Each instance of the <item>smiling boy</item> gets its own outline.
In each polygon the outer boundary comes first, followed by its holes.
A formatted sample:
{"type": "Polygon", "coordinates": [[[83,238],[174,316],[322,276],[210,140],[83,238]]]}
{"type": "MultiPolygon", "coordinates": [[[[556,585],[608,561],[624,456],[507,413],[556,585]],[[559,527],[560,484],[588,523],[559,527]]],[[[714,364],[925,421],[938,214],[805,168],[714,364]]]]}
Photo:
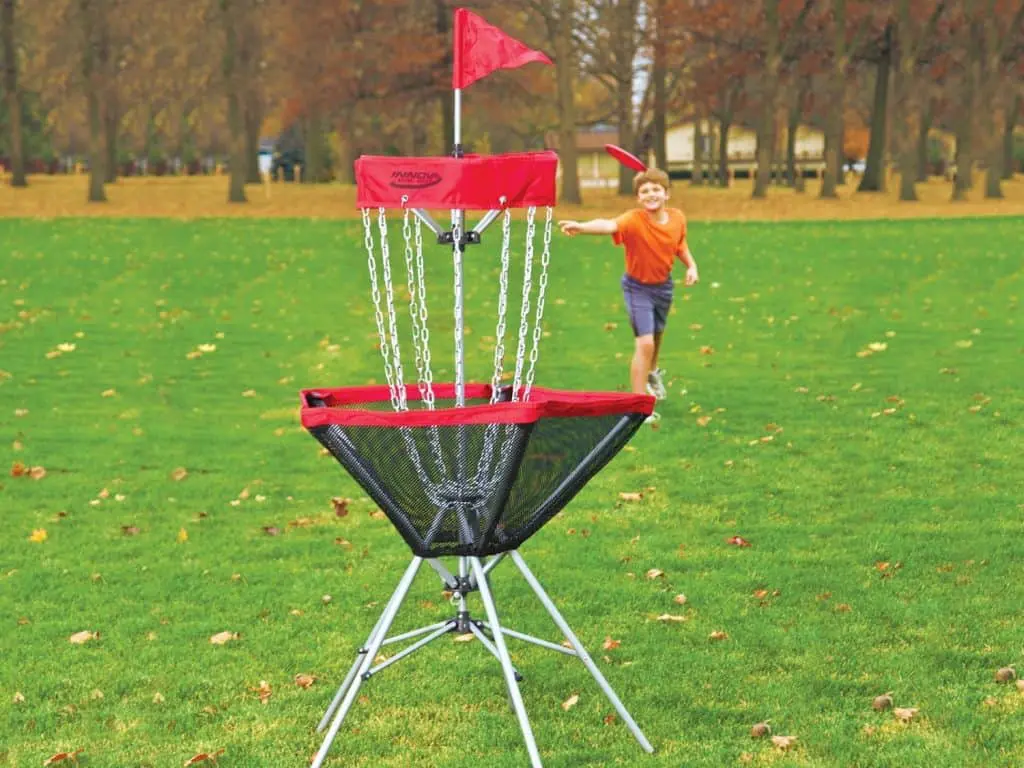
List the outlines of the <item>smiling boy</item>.
{"type": "Polygon", "coordinates": [[[658,356],[673,297],[673,282],[671,274],[675,259],[679,258],[686,267],[685,284],[690,287],[699,281],[698,267],[686,243],[686,218],[680,209],[665,207],[669,196],[669,177],[663,170],[649,168],[633,177],[633,187],[639,206],[613,219],[594,219],[583,222],[567,220],[558,222],[562,232],[567,235],[585,234],[612,235],[615,244],[624,246],[626,270],[621,282],[627,310],[635,337],[635,348],[630,370],[631,390],[639,395],[648,392],[662,400],[666,395],[661,370],[657,368],[658,356]]]}

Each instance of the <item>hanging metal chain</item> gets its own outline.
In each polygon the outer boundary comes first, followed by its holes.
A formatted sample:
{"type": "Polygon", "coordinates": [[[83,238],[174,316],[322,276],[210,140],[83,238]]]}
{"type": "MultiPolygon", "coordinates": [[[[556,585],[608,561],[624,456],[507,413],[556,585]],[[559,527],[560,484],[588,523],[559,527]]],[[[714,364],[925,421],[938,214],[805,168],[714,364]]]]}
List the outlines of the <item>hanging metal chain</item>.
{"type": "Polygon", "coordinates": [[[491,404],[498,401],[505,353],[504,342],[506,331],[506,322],[508,298],[508,282],[510,266],[511,226],[511,210],[505,206],[507,200],[503,195],[499,200],[504,210],[502,221],[501,267],[499,281],[498,315],[496,331],[496,344],[494,354],[494,368],[492,380],[491,404]]]}
{"type": "MultiPolygon", "coordinates": [[[[394,410],[401,410],[401,403],[395,383],[395,377],[391,362],[390,347],[384,324],[384,319],[381,308],[381,299],[372,231],[372,226],[369,209],[364,207],[361,211],[364,228],[364,245],[367,252],[368,266],[371,283],[371,290],[380,348],[384,363],[385,375],[389,389],[391,403],[394,410]]],[[[386,223],[382,234],[386,241],[386,223]]],[[[384,209],[380,209],[382,217],[384,209]]]]}
{"type": "Polygon", "coordinates": [[[522,374],[526,353],[526,342],[528,334],[528,327],[530,304],[530,294],[532,290],[532,271],[534,252],[535,218],[536,207],[531,205],[527,211],[526,253],[525,260],[520,323],[517,348],[515,371],[512,392],[512,400],[517,402],[520,398],[520,388],[522,380],[522,374]]]}
{"type": "Polygon", "coordinates": [[[464,379],[464,309],[462,299],[463,275],[462,220],[461,214],[453,212],[452,218],[454,282],[454,321],[455,386],[456,394],[456,404],[458,408],[464,405],[465,384],[464,379]]]}
{"type": "MultiPolygon", "coordinates": [[[[402,195],[403,215],[403,235],[407,280],[407,288],[409,295],[413,346],[418,377],[417,381],[422,401],[427,404],[429,409],[432,405],[432,390],[428,388],[427,379],[426,363],[429,353],[424,353],[425,337],[425,322],[421,314],[421,297],[415,269],[413,246],[413,234],[410,220],[411,214],[406,205],[409,196],[402,195]]],[[[419,234],[419,222],[417,218],[417,234],[419,234]]]]}
{"type": "Polygon", "coordinates": [[[548,271],[550,260],[550,247],[552,228],[552,219],[553,209],[549,206],[546,210],[541,261],[541,274],[540,274],[531,352],[530,353],[530,365],[526,377],[526,382],[523,399],[528,401],[535,375],[536,364],[539,354],[539,345],[542,334],[542,322],[545,305],[545,298],[548,279],[548,271]]]}
{"type": "Polygon", "coordinates": [[[425,392],[423,397],[428,409],[433,410],[435,406],[435,396],[432,385],[433,379],[431,364],[431,355],[429,339],[428,313],[427,309],[425,275],[423,251],[422,224],[418,217],[415,222],[415,242],[416,268],[419,303],[418,309],[421,327],[421,335],[423,350],[425,392]]]}
{"type": "Polygon", "coordinates": [[[398,410],[407,410],[407,405],[397,328],[397,319],[395,307],[393,286],[390,263],[390,251],[387,236],[387,228],[386,211],[385,207],[379,207],[378,224],[381,235],[381,240],[380,244],[390,333],[391,337],[391,348],[394,368],[395,388],[399,405],[398,410]]]}

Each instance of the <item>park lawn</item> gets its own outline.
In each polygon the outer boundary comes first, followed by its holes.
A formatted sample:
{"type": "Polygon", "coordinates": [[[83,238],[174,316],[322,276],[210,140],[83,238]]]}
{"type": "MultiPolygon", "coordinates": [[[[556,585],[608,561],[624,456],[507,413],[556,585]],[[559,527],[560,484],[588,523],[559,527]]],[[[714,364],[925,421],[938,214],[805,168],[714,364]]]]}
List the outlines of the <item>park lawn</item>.
{"type": "MultiPolygon", "coordinates": [[[[707,223],[694,226],[690,243],[701,264],[701,285],[679,291],[663,354],[670,390],[658,429],[647,428],[521,551],[658,751],[644,756],[579,662],[510,640],[541,755],[549,766],[1011,766],[1024,764],[1024,691],[994,682],[996,668],[1024,664],[1019,619],[1024,592],[1024,462],[1022,218],[829,223],[707,223]],[[749,736],[750,725],[767,718],[776,734],[798,737],[787,753],[749,736]],[[873,697],[889,690],[898,706],[919,710],[908,724],[870,708],[873,697]]],[[[0,222],[0,494],[0,766],[37,766],[57,752],[76,750],[87,768],[170,767],[218,749],[223,768],[306,765],[321,741],[313,729],[409,559],[406,545],[356,485],[298,424],[298,389],[383,382],[359,222],[291,220],[9,219],[0,222]],[[348,516],[336,516],[331,498],[351,497],[348,516]],[[208,641],[220,631],[239,634],[221,647],[208,641]],[[80,646],[68,639],[82,630],[99,634],[80,646]],[[295,684],[298,673],[317,677],[308,690],[295,684]]],[[[338,766],[522,766],[527,756],[495,662],[479,645],[445,637],[366,684],[326,763],[338,766]]],[[[618,290],[622,255],[606,240],[555,236],[537,383],[571,389],[622,389],[632,342],[618,290]]],[[[469,378],[488,379],[494,330],[497,242],[488,236],[466,259],[469,378]]],[[[450,255],[434,246],[428,252],[435,380],[451,380],[450,255]]],[[[558,641],[557,632],[510,565],[502,564],[491,581],[508,626],[558,641]]],[[[401,630],[450,617],[434,573],[424,568],[395,626],[401,630]]]]}

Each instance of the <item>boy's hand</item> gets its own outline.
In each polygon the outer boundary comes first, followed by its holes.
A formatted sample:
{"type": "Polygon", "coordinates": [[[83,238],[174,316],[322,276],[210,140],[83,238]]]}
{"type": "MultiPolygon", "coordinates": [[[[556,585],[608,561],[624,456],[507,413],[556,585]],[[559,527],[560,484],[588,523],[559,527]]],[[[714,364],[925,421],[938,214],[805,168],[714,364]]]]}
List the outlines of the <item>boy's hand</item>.
{"type": "Polygon", "coordinates": [[[685,277],[685,286],[691,286],[699,282],[699,276],[697,266],[692,266],[687,269],[685,277]]]}
{"type": "Polygon", "coordinates": [[[563,234],[570,236],[573,236],[582,232],[583,228],[580,222],[572,220],[566,220],[557,222],[563,234]]]}

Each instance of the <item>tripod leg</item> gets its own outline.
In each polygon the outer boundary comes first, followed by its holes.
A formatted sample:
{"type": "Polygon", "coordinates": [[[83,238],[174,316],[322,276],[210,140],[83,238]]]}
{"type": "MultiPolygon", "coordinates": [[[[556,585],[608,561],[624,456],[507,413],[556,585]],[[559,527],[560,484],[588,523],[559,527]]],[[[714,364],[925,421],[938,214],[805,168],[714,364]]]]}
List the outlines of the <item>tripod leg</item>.
{"type": "Polygon", "coordinates": [[[474,557],[469,559],[494,637],[494,642],[503,671],[512,704],[521,728],[530,758],[532,768],[542,768],[540,757],[517,682],[514,669],[501,631],[496,608],[480,559],[474,557]]]}
{"type": "Polygon", "coordinates": [[[329,722],[356,675],[363,661],[369,647],[373,642],[381,627],[386,611],[379,616],[373,629],[367,638],[366,642],[360,647],[354,662],[317,727],[317,732],[322,732],[329,722]]]}
{"type": "Polygon", "coordinates": [[[554,622],[573,646],[577,654],[642,747],[647,753],[653,753],[654,749],[608,683],[579,640],[528,567],[520,554],[513,550],[510,555],[517,567],[549,613],[554,622]]]}
{"type": "Polygon", "coordinates": [[[310,768],[320,768],[334,739],[355,699],[364,680],[364,676],[372,664],[410,587],[423,560],[421,557],[414,557],[387,605],[379,621],[377,630],[371,637],[365,654],[359,660],[359,665],[341,704],[333,719],[327,734],[312,763],[310,768]]]}

